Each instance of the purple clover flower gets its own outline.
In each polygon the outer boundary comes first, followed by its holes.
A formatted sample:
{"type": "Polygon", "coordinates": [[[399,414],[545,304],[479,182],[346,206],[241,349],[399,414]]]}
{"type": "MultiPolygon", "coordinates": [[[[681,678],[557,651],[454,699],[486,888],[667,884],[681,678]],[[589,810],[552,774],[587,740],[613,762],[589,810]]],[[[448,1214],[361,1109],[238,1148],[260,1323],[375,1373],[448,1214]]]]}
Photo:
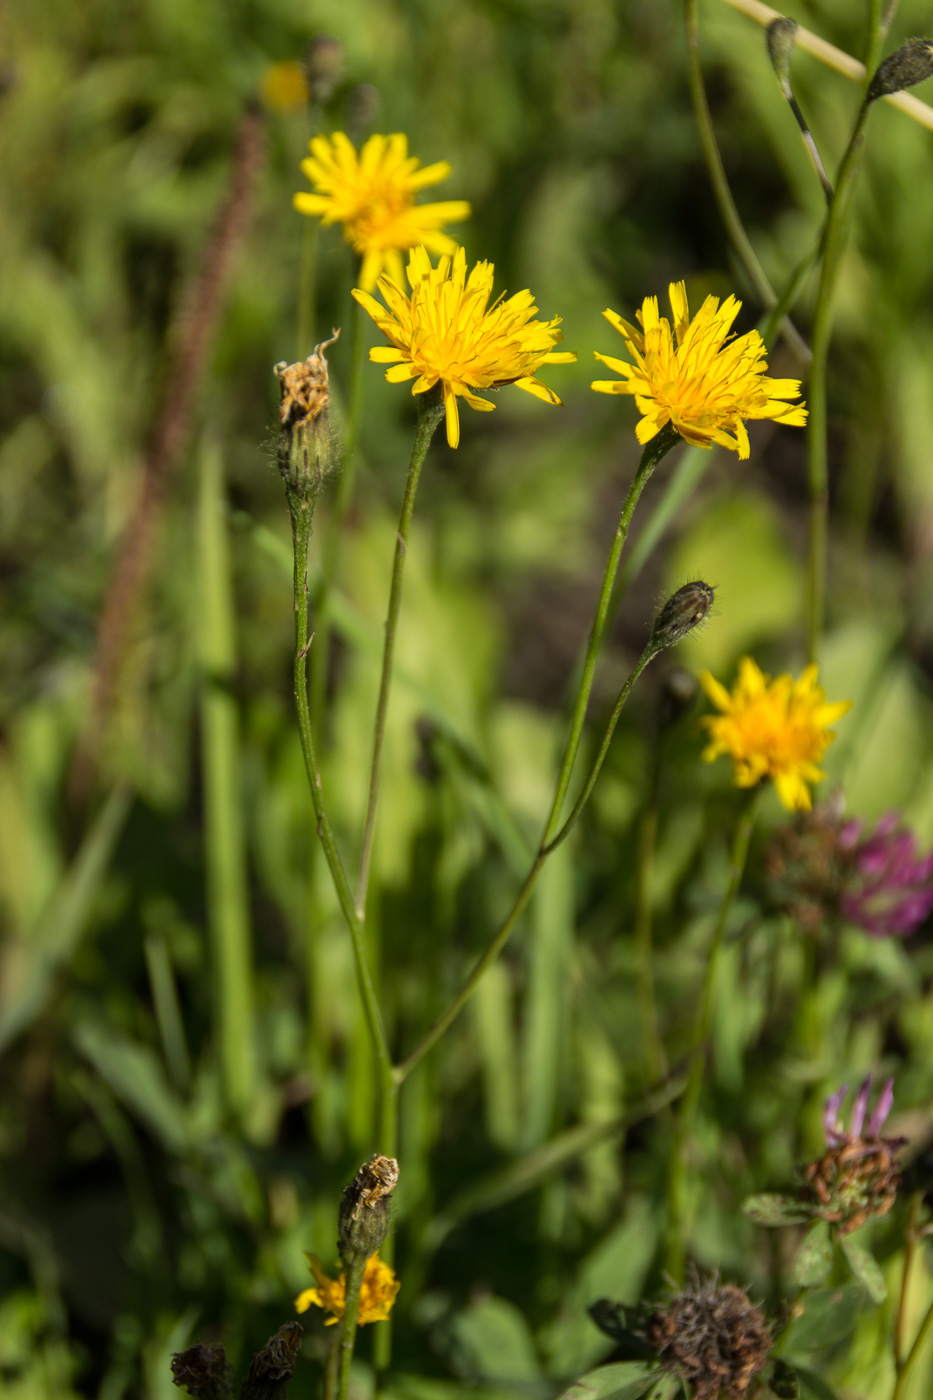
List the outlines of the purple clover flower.
{"type": "Polygon", "coordinates": [[[890,1113],[893,1103],[893,1078],[888,1079],[880,1094],[873,1113],[866,1124],[865,1120],[873,1077],[869,1073],[859,1089],[854,1102],[849,1133],[846,1132],[839,1117],[839,1111],[848,1091],[848,1085],[844,1084],[826,1100],[824,1107],[824,1127],[829,1148],[836,1148],[851,1142],[881,1142],[881,1131],[890,1113]]]}
{"type": "Polygon", "coordinates": [[[879,820],[872,834],[863,837],[861,822],[850,821],[841,826],[837,840],[840,850],[849,853],[850,871],[841,898],[841,910],[845,918],[875,937],[908,936],[933,913],[933,850],[925,856],[919,856],[915,835],[903,826],[899,813],[891,812],[879,820]]]}

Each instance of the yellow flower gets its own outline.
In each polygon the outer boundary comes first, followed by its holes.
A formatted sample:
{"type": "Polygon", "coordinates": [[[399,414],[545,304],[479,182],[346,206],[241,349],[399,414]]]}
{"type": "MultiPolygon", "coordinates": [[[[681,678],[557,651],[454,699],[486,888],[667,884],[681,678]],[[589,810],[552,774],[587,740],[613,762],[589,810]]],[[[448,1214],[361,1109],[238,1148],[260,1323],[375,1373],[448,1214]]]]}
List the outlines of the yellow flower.
{"type": "Polygon", "coordinates": [[[479,261],[467,277],[465,253],[459,248],[433,268],[425,246],[412,250],[407,272],[412,297],[405,296],[386,275],[379,278],[379,288],[389,307],[388,311],[365,291],[354,290],[353,294],[388,339],[391,346],[370,349],[370,360],[392,366],[385,375],[392,384],[413,380],[412,394],[424,393],[440,382],[445,400],[448,443],[455,448],[459,442],[458,396],[476,410],[491,411],[495,406],[472,391],[513,384],[551,404],[560,405],[559,397],[534,374],[543,363],[573,363],[577,358],[573,352],[553,352],[552,347],[562,340],[559,317],[547,322],[532,320],[538,309],[529,290],[489,304],[493,283],[493,264],[479,261]]]}
{"type": "Polygon", "coordinates": [[[731,694],[707,671],[700,676],[704,690],[722,714],[704,718],[701,722],[709,731],[712,740],[702,756],[709,763],[725,752],[733,759],[735,783],[740,787],[751,787],[765,777],[772,778],[783,806],[791,810],[810,810],[811,796],[807,784],[820,781],[825,776],[816,765],[835,736],[827,731],[852,707],[849,701],[827,704],[824,690],[816,684],[817,665],[809,665],[797,682],[787,673],[772,681],[751,658],[743,657],[739,665],[739,675],[731,694]]]}
{"type": "Polygon", "coordinates": [[[293,61],[282,61],[271,65],[265,70],[261,82],[261,93],[266,106],[274,110],[294,110],[304,107],[309,99],[309,90],[305,71],[302,65],[293,61]]]}
{"type": "MultiPolygon", "coordinates": [[[[392,1269],[375,1254],[367,1261],[362,1281],[358,1325],[385,1320],[392,1308],[400,1285],[392,1269]]],[[[303,1291],[295,1300],[296,1311],[305,1312],[313,1303],[334,1315],[325,1321],[326,1326],[334,1325],[344,1315],[346,1292],[345,1274],[342,1270],[336,1281],[325,1275],[319,1260],[312,1254],[305,1254],[317,1285],[303,1291]]]]}
{"type": "Polygon", "coordinates": [[[714,443],[737,451],[740,458],[749,458],[749,444],[744,420],[768,418],[794,426],[804,426],[808,410],[801,404],[782,402],[800,396],[799,380],[767,378],[766,348],[757,330],[730,340],[729,332],[742,304],[730,295],[720,308],[718,298],[708,296],[696,316],[690,320],[684,282],[668,286],[674,324],[659,316],[657,297],[646,297],[637,316],[641,331],[607,308],[603,315],[624,338],[634,364],[596,353],[595,357],[624,377],[620,380],[592,382],[591,388],[600,393],[634,395],[642,418],[635,431],[639,442],[644,445],[669,422],[685,441],[708,449],[714,443]]]}
{"type": "Polygon", "coordinates": [[[302,192],[293,196],[294,207],[302,213],[321,217],[323,225],[343,224],[345,238],[363,259],[360,280],[363,289],[372,290],[381,271],[386,271],[397,285],[403,286],[403,265],[400,251],[422,244],[439,255],[454,252],[456,241],[439,231],[445,224],[469,218],[471,206],[463,200],[416,205],[416,192],[446,179],[452,168],[444,161],[419,169],[420,159],[408,155],[407,137],[403,134],[370,136],[359,153],[344,133],[338,131],[329,138],[318,136],[310,141],[311,156],[302,162],[302,170],[318,191],[314,194],[302,192]]]}

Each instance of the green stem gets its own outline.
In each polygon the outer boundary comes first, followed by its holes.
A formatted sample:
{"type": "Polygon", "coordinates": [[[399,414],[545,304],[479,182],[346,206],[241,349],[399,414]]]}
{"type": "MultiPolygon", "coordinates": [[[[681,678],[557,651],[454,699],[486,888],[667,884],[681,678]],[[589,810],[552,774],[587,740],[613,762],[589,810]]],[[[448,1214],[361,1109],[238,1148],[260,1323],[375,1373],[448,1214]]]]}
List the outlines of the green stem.
{"type": "Polygon", "coordinates": [[[826,369],[832,329],[834,292],[849,222],[855,178],[857,174],[869,104],[863,101],[850,142],[840,165],[827,215],[822,244],[822,258],[812,334],[812,360],[807,399],[809,414],[807,425],[809,456],[809,482],[810,504],[808,589],[808,660],[816,661],[824,622],[827,553],[828,475],[826,369]]]}
{"type": "Polygon", "coordinates": [[[293,588],[294,592],[295,632],[294,689],[300,739],[308,781],[317,822],[317,830],[342,912],[351,936],[357,980],[384,1094],[393,1087],[392,1064],[383,1022],[370,970],[362,921],[357,916],[352,894],[324,801],[321,776],[314,747],[307,690],[306,668],[308,604],[306,575],[307,555],[313,520],[314,501],[296,491],[287,493],[292,523],[294,554],[293,588]]]}
{"type": "Polygon", "coordinates": [[[337,1400],[348,1400],[350,1377],[360,1305],[361,1284],[367,1261],[366,1258],[357,1258],[345,1271],[346,1284],[345,1311],[340,1321],[337,1345],[338,1362],[337,1373],[337,1400]]]}
{"type": "MultiPolygon", "coordinates": [[[[699,0],[685,0],[685,20],[687,39],[689,84],[701,143],[718,208],[730,241],[761,303],[768,308],[775,306],[778,298],[758,260],[744,227],[732,196],[716,138],[703,80],[699,38],[699,0]]],[[[801,363],[808,363],[810,356],[809,347],[786,315],[781,322],[782,335],[801,363]]]]}
{"type": "Polygon", "coordinates": [[[754,794],[746,804],[737,824],[730,855],[729,878],[713,932],[707,959],[698,1012],[691,1044],[692,1057],[687,1082],[676,1123],[669,1164],[668,1187],[668,1218],[665,1268],[675,1282],[681,1283],[684,1277],[687,1225],[687,1172],[686,1149],[694,1128],[704,1077],[707,1043],[711,1033],[716,984],[725,931],[743,876],[753,827],[756,803],[754,794]]]}
{"type": "Polygon", "coordinates": [[[656,651],[648,646],[622,689],[611,716],[599,752],[568,819],[561,827],[561,816],[581,738],[601,644],[608,617],[613,588],[632,515],[639,498],[655,467],[681,438],[668,426],[646,445],[638,469],[627,494],[606,565],[573,712],[569,734],[552,804],[538,850],[508,914],[455,997],[406,1059],[394,1068],[395,1081],[400,1084],[454,1021],[473,994],[489,967],[494,963],[528,903],[547,857],[569,834],[593,788],[622,709],[635,682],[656,651]]]}
{"type": "Polygon", "coordinates": [[[897,1372],[891,1400],[903,1400],[910,1375],[921,1351],[933,1327],[933,1303],[931,1303],[925,1315],[917,1334],[904,1362],[897,1372]]]}
{"type": "Polygon", "coordinates": [[[435,394],[425,394],[418,397],[419,412],[408,475],[398,526],[386,624],[382,671],[374,727],[372,760],[355,906],[358,919],[364,920],[370,871],[381,771],[381,765],[406,558],[409,532],[420,473],[434,432],[444,415],[444,404],[435,394]]]}
{"type": "Polygon", "coordinates": [[[221,1062],[225,1095],[232,1112],[242,1121],[252,1101],[254,1075],[252,954],[241,780],[238,705],[230,689],[235,669],[235,618],[223,482],[223,464],[218,446],[210,443],[201,451],[199,521],[200,588],[199,593],[200,650],[203,677],[200,703],[208,913],[215,958],[221,1062]]]}
{"type": "Polygon", "coordinates": [[[911,1276],[919,1239],[918,1229],[920,1208],[922,1203],[922,1192],[915,1192],[911,1197],[905,1234],[904,1261],[894,1329],[893,1345],[895,1372],[899,1375],[904,1363],[907,1303],[911,1276]]]}
{"type": "Polygon", "coordinates": [[[337,573],[347,516],[352,505],[358,456],[359,432],[363,397],[364,325],[365,314],[360,306],[353,300],[351,316],[350,370],[347,416],[344,428],[344,444],[342,468],[337,480],[334,503],[324,545],[320,573],[314,597],[315,645],[311,654],[310,679],[312,725],[316,733],[320,733],[331,646],[332,624],[329,609],[330,596],[337,573]]]}
{"type": "Polygon", "coordinates": [[[565,840],[576,823],[592,793],[611,744],[612,738],[623,708],[633,687],[649,663],[663,648],[652,641],[645,649],[620,691],[604,733],[599,750],[570,813],[565,822],[554,837],[542,844],[541,855],[548,856],[565,840]]]}
{"type": "Polygon", "coordinates": [[[669,424],[645,445],[639,466],[626,496],[607,560],[570,725],[570,730],[551,808],[542,840],[542,846],[546,846],[556,834],[582,735],[598,658],[609,615],[614,586],[631,519],[641,494],[655,468],[668,452],[682,440],[669,424]]]}

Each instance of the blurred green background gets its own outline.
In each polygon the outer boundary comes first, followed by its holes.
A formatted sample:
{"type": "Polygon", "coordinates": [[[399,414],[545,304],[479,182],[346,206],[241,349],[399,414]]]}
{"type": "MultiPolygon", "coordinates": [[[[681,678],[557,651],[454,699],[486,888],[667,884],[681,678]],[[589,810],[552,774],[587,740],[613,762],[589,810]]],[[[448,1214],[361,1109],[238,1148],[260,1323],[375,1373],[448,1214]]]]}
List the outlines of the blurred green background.
{"type": "MultiPolygon", "coordinates": [[[[4,230],[0,256],[0,911],[0,1386],[15,1399],[173,1395],[167,1358],[191,1340],[223,1341],[238,1368],[291,1312],[310,1248],[333,1270],[336,1199],[372,1143],[374,1081],[346,935],[319,856],[292,714],[290,529],[270,446],[278,396],[271,366],[345,326],[330,358],[337,394],[346,383],[353,261],[336,228],[319,232],[291,209],[312,117],[262,104],[263,78],[323,33],[339,40],[342,66],[320,130],[406,132],[414,155],[454,166],[436,198],[469,198],[474,218],[456,230],[470,259],[492,259],[499,290],[532,287],[544,317],[560,315],[578,365],[549,371],[563,410],[506,392],[491,416],[464,412],[461,449],[432,445],[410,549],[375,865],[371,936],[393,1048],[404,1053],[456,988],[507,906],[546,813],[574,667],[585,640],[612,529],[637,459],[632,403],[590,394],[594,351],[622,353],[602,308],[630,317],[643,298],[684,277],[692,300],[738,292],[746,330],[762,315],[726,244],[702,160],[687,92],[682,16],[675,0],[293,0],[6,1],[0,105],[4,230]],[[99,620],[163,398],[178,312],[228,188],[237,123],[259,103],[265,150],[181,453],[151,511],[152,564],[131,608],[106,723],[94,701],[99,620]],[[219,978],[222,947],[246,948],[247,972],[232,989],[219,978]],[[239,997],[236,1047],[222,1049],[219,1008],[239,997]],[[300,305],[313,256],[318,305],[300,305]]],[[[595,1297],[661,1297],[658,1192],[671,1125],[663,1115],[535,1177],[539,1148],[577,1124],[611,1123],[645,1088],[632,940],[635,850],[666,664],[659,661],[635,693],[585,821],[548,867],[530,914],[465,1014],[404,1088],[393,1394],[435,1400],[460,1383],[544,1398],[609,1351],[584,1310],[595,1297]]],[[[829,627],[821,676],[830,697],[857,701],[826,766],[858,817],[902,807],[924,840],[933,839],[933,576],[933,330],[931,134],[881,103],[873,117],[840,294],[829,389],[833,510],[829,627]]],[[[774,1302],[786,1281],[779,1244],[737,1213],[747,1192],[787,1185],[795,1162],[820,1146],[820,1100],[842,1078],[897,1071],[897,1108],[917,1141],[933,1126],[933,955],[923,934],[906,946],[843,933],[805,986],[801,934],[762,904],[755,852],[724,964],[711,1093],[691,1165],[700,1214],[690,1252],[774,1302]]],[[[730,679],[743,651],[773,670],[802,665],[806,463],[804,433],[756,424],[750,461],[702,453],[658,542],[642,537],[596,688],[595,733],[667,592],[693,576],[717,585],[716,616],[671,660],[730,679]]],[[[345,850],[359,842],[393,537],[414,417],[410,398],[367,365],[360,471],[341,557],[323,741],[326,793],[345,850]]],[[[780,287],[818,235],[823,199],[753,23],[716,0],[703,2],[704,63],[714,120],[737,203],[771,281],[780,287]]],[[[672,1060],[684,1049],[736,803],[727,763],[700,766],[701,735],[690,717],[665,744],[653,907],[663,1028],[672,1060]]],[[[848,1300],[840,1329],[799,1342],[855,1397],[889,1386],[885,1314],[848,1300]]],[[[794,82],[830,172],[843,150],[859,97],[854,85],[800,54],[794,82]]],[[[856,55],[865,43],[863,6],[829,0],[791,7],[799,21],[856,55]]],[[[314,1394],[326,1333],[311,1314],[295,1394],[314,1394]]],[[[652,481],[636,520],[645,523],[678,470],[676,453],[652,481]]],[[[904,0],[891,40],[929,28],[927,8],[904,0]]],[[[897,1271],[896,1221],[874,1241],[885,1269],[897,1271]]],[[[325,495],[312,544],[312,582],[328,527],[325,495]]],[[[780,344],[772,372],[802,373],[780,344]]],[[[810,284],[794,314],[808,332],[810,284]]]]}

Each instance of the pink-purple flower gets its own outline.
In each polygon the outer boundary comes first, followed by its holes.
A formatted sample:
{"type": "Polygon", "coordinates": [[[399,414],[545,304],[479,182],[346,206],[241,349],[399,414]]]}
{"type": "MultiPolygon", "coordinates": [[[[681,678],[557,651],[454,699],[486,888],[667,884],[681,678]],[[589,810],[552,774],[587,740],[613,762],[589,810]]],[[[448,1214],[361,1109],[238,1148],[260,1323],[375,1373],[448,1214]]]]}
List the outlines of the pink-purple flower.
{"type": "Polygon", "coordinates": [[[933,911],[933,851],[924,856],[919,855],[915,835],[904,826],[898,813],[892,812],[880,819],[871,835],[862,836],[861,822],[853,821],[845,823],[838,834],[841,851],[851,853],[851,871],[841,895],[841,910],[845,918],[876,937],[910,935],[933,911]]]}
{"type": "Polygon", "coordinates": [[[848,1085],[844,1084],[826,1100],[824,1107],[824,1122],[827,1144],[831,1148],[858,1141],[875,1142],[881,1139],[881,1130],[889,1115],[893,1104],[893,1077],[886,1080],[873,1112],[866,1125],[866,1116],[873,1078],[870,1073],[861,1085],[854,1102],[849,1131],[845,1130],[839,1117],[839,1111],[848,1093],[848,1085]]]}

